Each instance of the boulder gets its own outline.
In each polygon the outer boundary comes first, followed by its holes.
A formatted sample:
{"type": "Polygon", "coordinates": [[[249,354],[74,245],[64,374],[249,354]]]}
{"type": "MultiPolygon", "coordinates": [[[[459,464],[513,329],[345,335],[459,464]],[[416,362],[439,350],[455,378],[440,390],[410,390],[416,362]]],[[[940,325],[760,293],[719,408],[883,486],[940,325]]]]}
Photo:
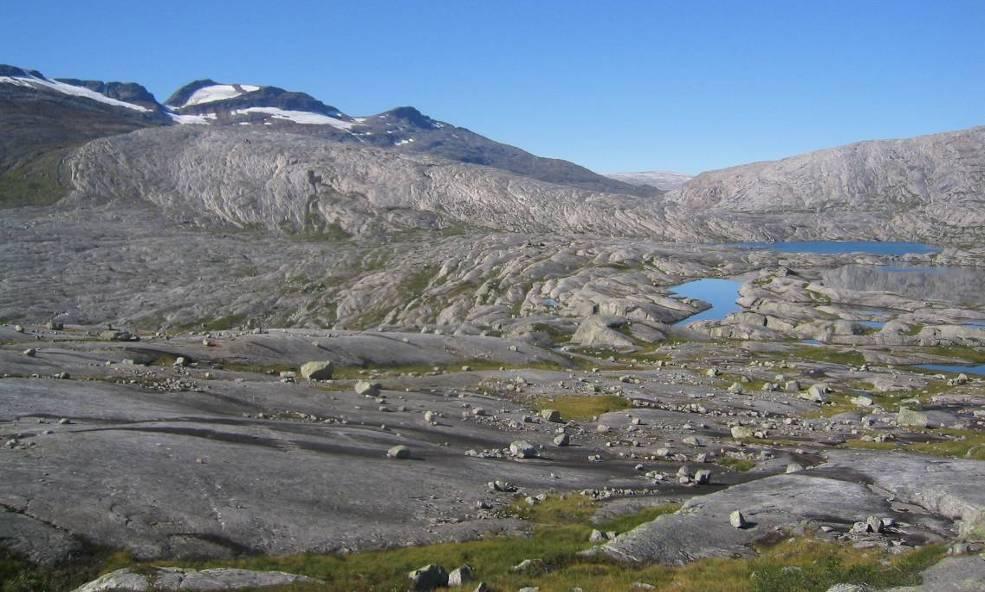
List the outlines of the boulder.
{"type": "Polygon", "coordinates": [[[412,589],[416,591],[429,591],[436,588],[448,586],[449,580],[449,574],[442,566],[434,564],[429,564],[409,573],[408,577],[411,581],[412,589]]]}
{"type": "Polygon", "coordinates": [[[815,384],[809,387],[808,390],[800,395],[801,398],[810,401],[818,403],[822,403],[828,400],[829,387],[825,384],[818,383],[820,384],[815,384]]]}
{"type": "Polygon", "coordinates": [[[357,394],[369,396],[376,396],[382,391],[382,386],[378,382],[359,381],[355,384],[354,389],[357,394]]]}
{"type": "Polygon", "coordinates": [[[926,413],[921,412],[906,408],[901,408],[897,415],[897,425],[909,427],[924,428],[928,427],[929,419],[926,413]]]}
{"type": "Polygon", "coordinates": [[[332,361],[309,361],[301,365],[300,372],[302,378],[309,380],[327,380],[332,378],[334,369],[332,361]]]}
{"type": "Polygon", "coordinates": [[[851,401],[855,406],[862,407],[869,407],[874,404],[874,400],[870,397],[866,395],[860,395],[852,398],[851,401]]]}
{"type": "Polygon", "coordinates": [[[511,568],[512,572],[529,575],[545,573],[546,569],[546,566],[543,560],[539,559],[526,559],[511,568]]]}
{"type": "Polygon", "coordinates": [[[535,458],[539,456],[539,452],[536,446],[524,440],[516,440],[511,443],[509,447],[510,453],[513,456],[519,458],[535,458]]]}
{"type": "Polygon", "coordinates": [[[390,448],[387,452],[387,458],[406,459],[410,458],[411,454],[410,448],[404,445],[397,445],[390,448]]]}
{"type": "Polygon", "coordinates": [[[474,572],[470,565],[465,564],[449,573],[447,585],[449,587],[459,587],[471,582],[474,578],[474,572]]]}

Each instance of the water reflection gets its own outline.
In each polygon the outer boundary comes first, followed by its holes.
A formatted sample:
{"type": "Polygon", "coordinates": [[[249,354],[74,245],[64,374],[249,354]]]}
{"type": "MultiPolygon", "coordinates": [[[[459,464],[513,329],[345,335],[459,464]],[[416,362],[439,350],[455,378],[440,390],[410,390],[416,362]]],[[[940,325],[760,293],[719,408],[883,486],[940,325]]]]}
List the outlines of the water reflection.
{"type": "Polygon", "coordinates": [[[722,320],[730,314],[741,311],[741,307],[737,303],[741,282],[734,280],[711,278],[705,278],[670,287],[671,293],[686,297],[700,300],[712,304],[711,308],[678,322],[677,324],[686,326],[698,321],[709,320],[722,320]]]}

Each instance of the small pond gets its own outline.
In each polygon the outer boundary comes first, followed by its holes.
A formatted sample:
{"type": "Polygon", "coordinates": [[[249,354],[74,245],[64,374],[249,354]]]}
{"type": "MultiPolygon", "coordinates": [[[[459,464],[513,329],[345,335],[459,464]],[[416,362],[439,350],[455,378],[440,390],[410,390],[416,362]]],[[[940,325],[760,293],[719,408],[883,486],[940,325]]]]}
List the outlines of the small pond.
{"type": "Polygon", "coordinates": [[[731,314],[742,310],[736,301],[739,297],[740,281],[734,280],[714,278],[705,278],[670,287],[670,293],[680,296],[699,300],[712,304],[711,308],[686,318],[676,324],[686,326],[698,321],[713,320],[721,320],[731,314]]]}

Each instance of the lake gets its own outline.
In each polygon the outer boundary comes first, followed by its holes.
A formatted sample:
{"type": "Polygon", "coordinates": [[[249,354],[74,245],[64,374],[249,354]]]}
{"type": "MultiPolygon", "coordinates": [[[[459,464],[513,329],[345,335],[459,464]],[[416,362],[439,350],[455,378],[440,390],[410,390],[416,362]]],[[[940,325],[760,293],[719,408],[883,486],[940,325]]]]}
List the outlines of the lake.
{"type": "Polygon", "coordinates": [[[961,373],[985,376],[985,364],[922,364],[917,366],[922,369],[938,372],[942,372],[961,373]]]}
{"type": "Polygon", "coordinates": [[[736,302],[739,296],[740,282],[735,280],[712,278],[705,278],[671,287],[669,291],[673,294],[689,298],[697,299],[712,304],[711,308],[681,320],[676,324],[686,326],[698,321],[711,320],[722,320],[730,314],[743,310],[736,302]]]}

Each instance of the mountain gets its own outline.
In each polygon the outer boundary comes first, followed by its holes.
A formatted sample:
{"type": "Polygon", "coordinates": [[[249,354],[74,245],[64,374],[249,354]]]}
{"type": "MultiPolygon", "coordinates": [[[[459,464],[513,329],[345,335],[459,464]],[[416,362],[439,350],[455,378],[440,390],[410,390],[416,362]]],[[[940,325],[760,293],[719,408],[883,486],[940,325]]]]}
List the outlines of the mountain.
{"type": "Polygon", "coordinates": [[[0,65],[0,206],[53,202],[64,194],[65,188],[58,165],[70,150],[91,139],[125,133],[146,127],[165,125],[171,122],[149,92],[138,84],[49,79],[39,71],[0,65]]]}
{"type": "Polygon", "coordinates": [[[343,130],[351,126],[353,122],[352,118],[343,114],[337,108],[327,105],[305,93],[289,91],[277,87],[246,84],[226,84],[207,79],[190,83],[177,90],[166,102],[176,123],[245,124],[281,124],[328,125],[343,130]]]}
{"type": "Polygon", "coordinates": [[[468,226],[510,231],[592,233],[694,241],[821,239],[920,240],[942,244],[981,242],[985,236],[985,127],[907,139],[864,142],[782,159],[703,173],[666,193],[656,187],[662,183],[677,183],[684,177],[665,173],[615,174],[638,185],[604,177],[567,161],[539,157],[405,107],[366,117],[354,117],[305,93],[268,86],[200,80],[183,86],[162,105],[140,84],[47,78],[38,72],[3,65],[0,74],[0,206],[41,205],[71,194],[70,204],[109,202],[152,204],[171,219],[206,226],[263,228],[275,233],[374,235],[394,231],[468,226]]]}
{"type": "Polygon", "coordinates": [[[601,193],[533,179],[490,167],[461,163],[427,154],[404,153],[351,142],[326,141],[320,137],[257,126],[182,125],[151,129],[95,140],[78,149],[66,164],[75,189],[67,204],[153,204],[170,220],[196,226],[262,229],[272,233],[323,236],[377,235],[406,230],[432,230],[462,227],[515,231],[649,235],[658,234],[660,221],[650,199],[626,195],[601,193]]]}
{"type": "Polygon", "coordinates": [[[494,141],[466,129],[432,119],[412,107],[402,107],[368,117],[353,117],[303,92],[289,91],[278,87],[199,80],[181,87],[162,105],[140,84],[73,79],[50,79],[37,71],[0,65],[0,204],[50,203],[65,194],[59,163],[67,151],[93,139],[130,132],[139,128],[191,124],[218,126],[260,126],[313,136],[336,142],[360,144],[404,153],[425,154],[463,163],[487,166],[537,180],[606,193],[649,195],[656,192],[613,180],[563,160],[538,157],[520,149],[494,141]]]}
{"type": "Polygon", "coordinates": [[[395,149],[405,153],[428,154],[467,164],[475,164],[492,167],[541,181],[571,186],[590,191],[636,195],[652,195],[660,193],[650,188],[642,188],[603,176],[568,161],[539,157],[516,147],[496,142],[467,129],[432,119],[411,107],[402,107],[373,116],[357,119],[357,124],[350,131],[365,143],[382,148],[395,149]]]}
{"type": "Polygon", "coordinates": [[[638,172],[607,173],[606,176],[632,185],[648,185],[664,191],[668,191],[679,187],[694,177],[686,174],[667,171],[643,171],[638,172]]]}
{"type": "Polygon", "coordinates": [[[248,84],[226,84],[207,79],[191,83],[176,91],[166,102],[176,123],[222,125],[263,125],[326,138],[341,142],[351,142],[409,153],[428,154],[455,161],[492,167],[542,181],[567,185],[593,191],[639,195],[652,195],[660,192],[605,177],[568,161],[539,157],[518,148],[491,140],[467,129],[434,119],[409,106],[396,108],[373,116],[353,117],[304,93],[288,91],[277,87],[248,84]]]}
{"type": "Polygon", "coordinates": [[[985,228],[985,127],[974,128],[907,139],[869,141],[808,153],[776,161],[755,163],[701,174],[665,196],[668,207],[693,215],[695,225],[712,234],[735,232],[740,226],[750,232],[757,226],[760,239],[809,238],[871,238],[949,242],[980,242],[985,228]]]}

